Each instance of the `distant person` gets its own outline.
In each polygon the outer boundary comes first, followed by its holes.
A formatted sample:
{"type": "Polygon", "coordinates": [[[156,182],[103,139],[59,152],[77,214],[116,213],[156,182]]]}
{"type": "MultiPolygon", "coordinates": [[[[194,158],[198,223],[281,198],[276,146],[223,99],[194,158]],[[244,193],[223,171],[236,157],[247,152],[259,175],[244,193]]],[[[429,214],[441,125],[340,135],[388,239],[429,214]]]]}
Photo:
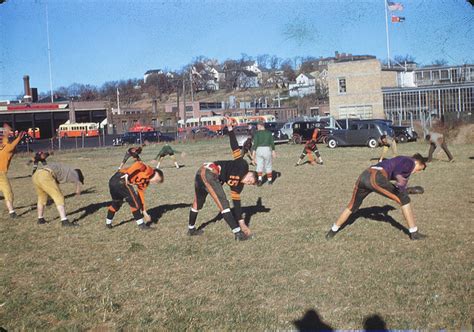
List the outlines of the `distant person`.
{"type": "Polygon", "coordinates": [[[76,195],[80,195],[84,181],[84,177],[82,171],[60,163],[50,163],[39,169],[33,174],[32,179],[38,198],[37,204],[38,224],[45,224],[46,222],[44,218],[44,209],[47,203],[48,197],[52,197],[60,216],[62,226],[78,226],[78,224],[69,221],[66,214],[65,207],[65,199],[58,184],[67,183],[74,183],[76,186],[76,195]]]}
{"type": "Polygon", "coordinates": [[[159,169],[162,161],[166,156],[170,156],[173,161],[176,168],[179,169],[180,167],[176,159],[175,154],[180,152],[175,150],[167,143],[165,143],[165,144],[158,153],[153,162],[157,161],[156,169],[159,169]]]}
{"type": "Polygon", "coordinates": [[[303,151],[299,159],[295,165],[295,166],[299,166],[305,157],[307,155],[311,165],[315,165],[317,163],[321,165],[323,164],[323,161],[320,155],[319,151],[317,147],[317,138],[320,131],[319,128],[315,128],[312,135],[311,139],[306,143],[303,149],[303,151]],[[313,152],[316,156],[317,160],[315,161],[313,156],[313,152]]]}
{"type": "Polygon", "coordinates": [[[454,162],[454,159],[450,151],[449,151],[443,134],[430,131],[425,137],[426,141],[430,142],[430,146],[428,158],[428,162],[432,162],[433,154],[438,147],[440,147],[446,154],[448,158],[449,162],[454,162]]]}
{"type": "Polygon", "coordinates": [[[3,194],[6,206],[9,212],[10,218],[17,218],[17,215],[13,207],[14,196],[7,174],[10,164],[12,158],[16,147],[25,134],[23,131],[10,143],[9,141],[9,137],[13,129],[8,125],[4,124],[3,128],[3,132],[2,143],[0,147],[0,190],[3,194]]]}
{"type": "Polygon", "coordinates": [[[206,163],[201,166],[197,172],[195,178],[195,197],[189,214],[188,231],[189,236],[201,235],[203,231],[195,227],[196,222],[199,210],[203,207],[209,193],[219,209],[220,213],[231,229],[236,240],[242,241],[250,238],[250,231],[246,225],[242,217],[241,206],[241,199],[240,195],[245,185],[255,185],[256,179],[254,172],[250,171],[248,164],[244,159],[240,149],[232,125],[227,125],[233,160],[224,160],[206,163]],[[234,214],[231,213],[230,205],[223,188],[225,182],[230,188],[230,193],[234,208],[234,214]]]}
{"type": "Polygon", "coordinates": [[[370,193],[375,192],[396,202],[400,205],[404,217],[409,227],[410,239],[417,240],[425,238],[426,236],[418,232],[410,202],[410,198],[407,192],[407,186],[408,180],[411,174],[418,173],[426,168],[426,159],[419,154],[415,154],[413,157],[399,156],[391,159],[387,159],[365,170],[359,177],[356,183],[351,200],[346,208],[326,235],[326,239],[331,239],[336,235],[340,228],[347,220],[350,216],[358,210],[363,201],[370,193]],[[395,184],[390,182],[395,180],[395,184]]]}
{"type": "Polygon", "coordinates": [[[265,125],[261,122],[257,124],[257,130],[254,135],[253,140],[254,151],[253,152],[252,157],[256,162],[256,170],[258,175],[258,179],[257,186],[261,186],[263,182],[263,172],[265,172],[269,186],[273,184],[272,172],[273,174],[272,164],[273,158],[276,156],[275,151],[275,146],[273,136],[271,132],[265,129],[265,125]]]}
{"type": "Polygon", "coordinates": [[[122,161],[118,169],[121,170],[119,169],[123,168],[127,161],[131,158],[135,161],[133,162],[140,161],[141,161],[140,156],[140,155],[142,151],[142,147],[131,147],[126,151],[122,161]]]}
{"type": "Polygon", "coordinates": [[[40,162],[43,166],[47,165],[47,159],[50,155],[50,153],[48,152],[38,151],[40,152],[36,152],[33,158],[29,163],[31,163],[32,161],[33,165],[32,174],[34,174],[37,170],[40,162]]]}
{"type": "Polygon", "coordinates": [[[164,178],[163,172],[158,169],[154,169],[140,161],[136,161],[129,167],[118,170],[109,180],[109,188],[112,199],[112,203],[109,205],[106,220],[106,228],[113,228],[112,222],[116,212],[120,210],[124,200],[129,204],[134,218],[140,230],[148,230],[153,229],[148,224],[151,220],[146,208],[145,199],[145,190],[150,184],[163,182],[164,178]]]}
{"type": "Polygon", "coordinates": [[[379,143],[382,147],[382,153],[379,159],[379,162],[383,161],[385,156],[390,148],[392,149],[393,157],[395,157],[398,155],[397,146],[395,139],[387,135],[382,135],[379,140],[379,143]]]}

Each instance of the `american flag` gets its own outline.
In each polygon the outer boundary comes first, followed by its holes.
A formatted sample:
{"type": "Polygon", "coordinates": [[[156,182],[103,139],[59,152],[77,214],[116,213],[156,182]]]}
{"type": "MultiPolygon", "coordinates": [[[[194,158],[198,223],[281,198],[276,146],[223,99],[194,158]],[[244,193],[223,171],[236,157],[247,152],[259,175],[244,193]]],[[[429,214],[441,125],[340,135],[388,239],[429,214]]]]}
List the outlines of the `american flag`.
{"type": "Polygon", "coordinates": [[[401,3],[387,1],[388,7],[389,10],[392,11],[397,11],[395,10],[403,11],[404,7],[401,3]]]}

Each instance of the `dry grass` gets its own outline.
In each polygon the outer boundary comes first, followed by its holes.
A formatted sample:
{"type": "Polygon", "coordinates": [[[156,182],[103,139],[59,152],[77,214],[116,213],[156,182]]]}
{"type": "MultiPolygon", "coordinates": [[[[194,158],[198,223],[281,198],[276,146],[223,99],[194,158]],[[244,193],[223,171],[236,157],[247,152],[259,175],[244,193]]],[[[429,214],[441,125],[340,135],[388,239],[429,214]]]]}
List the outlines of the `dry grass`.
{"type": "MultiPolygon", "coordinates": [[[[405,234],[389,223],[362,217],[346,228],[330,243],[323,236],[350,198],[355,178],[379,152],[368,148],[320,149],[326,165],[293,167],[302,146],[279,146],[275,168],[284,174],[272,187],[247,187],[243,194],[243,206],[256,206],[259,196],[263,205],[251,217],[250,226],[256,236],[253,241],[236,243],[223,220],[208,225],[202,238],[186,237],[188,209],[193,197],[193,177],[200,163],[230,156],[225,140],[177,146],[187,156],[180,161],[187,166],[176,171],[168,159],[163,163],[166,179],[164,185],[148,189],[148,202],[155,215],[161,215],[153,232],[142,233],[132,221],[110,230],[104,228],[105,204],[109,199],[107,181],[122,158],[123,148],[56,154],[52,159],[80,167],[84,172],[89,193],[66,199],[71,219],[80,218],[81,227],[72,230],[61,228],[53,205],[46,212],[47,225],[36,225],[35,197],[31,187],[26,157],[15,157],[10,172],[21,219],[13,221],[3,215],[0,221],[1,244],[0,297],[0,325],[9,330],[34,329],[97,329],[234,330],[294,329],[293,321],[299,319],[310,309],[315,309],[326,324],[338,329],[361,328],[364,317],[378,313],[392,329],[422,328],[437,329],[470,327],[473,316],[473,188],[473,145],[457,145],[450,147],[456,159],[455,164],[439,161],[432,163],[424,173],[413,176],[411,184],[425,186],[425,194],[412,198],[420,229],[429,235],[429,240],[412,243],[405,234]]],[[[218,214],[214,205],[209,201],[197,219],[199,224],[210,220],[218,214]]],[[[427,152],[429,146],[419,143],[399,145],[401,153],[427,152]]],[[[369,197],[362,207],[396,205],[374,194],[369,197]]],[[[402,214],[397,208],[383,218],[403,224],[402,214]]],[[[116,216],[116,223],[131,219],[130,211],[125,207],[116,216]]],[[[151,160],[159,147],[145,148],[144,159],[151,160]]],[[[64,185],[64,193],[73,193],[73,187],[64,185]]]]}

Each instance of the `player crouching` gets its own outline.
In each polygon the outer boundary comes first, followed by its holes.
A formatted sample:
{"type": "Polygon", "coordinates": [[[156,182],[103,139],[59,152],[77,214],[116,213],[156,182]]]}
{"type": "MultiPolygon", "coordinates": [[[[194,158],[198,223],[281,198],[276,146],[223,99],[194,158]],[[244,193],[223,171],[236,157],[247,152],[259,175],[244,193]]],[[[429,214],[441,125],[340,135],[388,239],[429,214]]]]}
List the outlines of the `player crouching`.
{"type": "Polygon", "coordinates": [[[146,210],[145,199],[145,191],[149,184],[154,183],[162,183],[164,179],[163,171],[156,169],[156,170],[140,161],[136,161],[128,168],[121,169],[114,174],[109,181],[109,186],[112,202],[108,209],[106,223],[107,228],[113,228],[112,223],[115,214],[121,207],[124,200],[129,204],[134,218],[140,230],[149,230],[153,229],[147,224],[151,219],[146,210]],[[136,185],[137,191],[134,190],[136,185]]]}
{"type": "Polygon", "coordinates": [[[251,238],[250,231],[241,217],[241,207],[240,196],[245,184],[253,186],[256,182],[256,176],[255,172],[249,171],[248,163],[244,160],[241,152],[232,126],[228,125],[229,137],[234,160],[230,160],[216,161],[212,163],[206,163],[198,169],[195,179],[195,198],[189,215],[188,232],[190,236],[200,235],[204,232],[196,228],[195,225],[199,211],[204,205],[207,195],[210,194],[218,207],[224,219],[232,230],[236,240],[242,241],[251,238]],[[223,188],[224,182],[230,186],[235,216],[231,213],[230,206],[223,188]]]}
{"type": "Polygon", "coordinates": [[[400,206],[404,217],[409,227],[410,239],[417,240],[427,237],[418,232],[410,202],[410,198],[407,191],[407,186],[409,175],[425,170],[427,159],[416,153],[413,157],[399,156],[391,159],[387,159],[369,168],[362,173],[357,181],[354,189],[352,198],[349,204],[326,235],[326,239],[332,239],[337,233],[342,225],[346,222],[350,215],[358,210],[366,196],[372,192],[376,192],[397,202],[400,206]],[[393,184],[389,181],[394,181],[397,183],[393,184]]]}

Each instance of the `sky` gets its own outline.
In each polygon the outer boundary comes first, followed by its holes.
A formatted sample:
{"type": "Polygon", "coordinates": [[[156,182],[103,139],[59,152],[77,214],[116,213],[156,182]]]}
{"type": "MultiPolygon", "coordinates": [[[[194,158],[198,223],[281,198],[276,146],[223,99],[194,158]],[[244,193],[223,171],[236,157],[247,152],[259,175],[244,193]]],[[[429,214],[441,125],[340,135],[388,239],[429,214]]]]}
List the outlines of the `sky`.
{"type": "MultiPolygon", "coordinates": [[[[23,75],[30,75],[31,87],[37,87],[40,92],[48,92],[50,88],[48,57],[47,20],[49,25],[52,82],[53,90],[74,83],[91,84],[99,87],[105,82],[133,78],[141,78],[148,69],[178,70],[200,55],[222,61],[231,58],[238,59],[243,54],[254,56],[265,54],[294,59],[299,56],[333,56],[335,51],[357,54],[372,54],[383,60],[387,58],[385,19],[385,0],[190,0],[183,1],[147,0],[8,0],[0,5],[0,100],[13,99],[23,92],[23,75]]],[[[404,17],[406,22],[395,24],[389,22],[391,57],[398,55],[411,55],[422,65],[441,58],[452,64],[474,63],[474,8],[464,0],[392,0],[403,3],[405,10],[388,13],[404,17]]]]}

